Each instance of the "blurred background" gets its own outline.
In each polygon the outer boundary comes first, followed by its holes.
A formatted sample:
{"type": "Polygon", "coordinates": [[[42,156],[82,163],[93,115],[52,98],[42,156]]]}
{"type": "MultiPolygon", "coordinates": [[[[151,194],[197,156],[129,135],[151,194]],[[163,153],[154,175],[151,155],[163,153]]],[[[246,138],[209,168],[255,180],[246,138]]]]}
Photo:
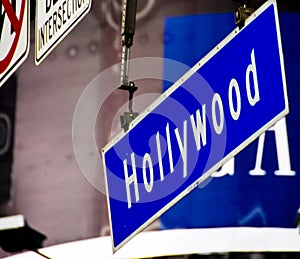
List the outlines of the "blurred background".
{"type": "MultiPolygon", "coordinates": [[[[29,57],[0,90],[0,112],[8,115],[12,123],[12,132],[9,149],[0,154],[0,216],[23,214],[33,228],[37,229],[47,236],[45,246],[92,238],[109,234],[106,197],[89,183],[79,168],[74,154],[72,140],[72,122],[76,104],[83,91],[100,72],[120,62],[121,58],[120,30],[121,0],[93,0],[91,11],[39,66],[34,65],[34,21],[31,22],[31,40],[29,57]]],[[[178,52],[178,60],[192,66],[195,59],[201,58],[205,51],[200,51],[202,41],[204,49],[206,40],[211,42],[226,35],[234,26],[234,11],[240,4],[227,0],[138,0],[138,12],[135,38],[131,53],[131,58],[144,57],[166,57],[175,59],[178,52]],[[198,39],[191,31],[205,32],[206,24],[199,25],[199,28],[185,28],[190,34],[176,26],[176,17],[195,15],[213,15],[224,15],[226,28],[218,31],[219,22],[211,33],[206,35],[212,39],[198,39]],[[174,42],[182,34],[184,38],[183,42],[178,41],[176,46],[188,46],[185,41],[199,42],[199,54],[188,60],[182,57],[187,50],[183,47],[174,53],[174,42]]],[[[249,204],[238,211],[224,208],[226,204],[216,208],[213,214],[222,213],[226,219],[226,212],[232,220],[228,225],[238,225],[238,220],[233,220],[232,212],[246,223],[239,221],[240,225],[276,226],[277,222],[283,220],[281,227],[294,227],[297,211],[300,205],[299,191],[300,187],[299,177],[289,178],[285,184],[293,183],[292,188],[297,190],[290,193],[284,192],[285,196],[280,206],[286,208],[278,217],[276,223],[268,221],[268,215],[247,223],[246,216],[251,214],[251,210],[258,214],[263,213],[263,208],[249,204]],[[241,210],[249,209],[241,216],[241,210]]],[[[214,221],[201,220],[200,203],[204,204],[197,189],[191,196],[150,227],[150,229],[164,229],[182,227],[214,227],[214,221]],[[194,212],[193,220],[184,214],[187,206],[194,212]]],[[[115,113],[127,100],[127,94],[116,90],[98,122],[97,133],[99,148],[109,141],[112,132],[121,131],[120,125],[116,124],[112,127],[112,120],[116,117],[115,113]]],[[[300,9],[298,1],[279,1],[279,11],[285,15],[291,13],[293,20],[289,23],[289,18],[285,17],[286,24],[291,30],[289,37],[295,37],[288,41],[282,40],[286,45],[295,40],[299,45],[300,29],[296,21],[300,21],[300,9]]],[[[147,92],[160,94],[164,87],[162,81],[140,81],[137,96],[147,92]]],[[[300,122],[297,115],[287,121],[294,127],[293,136],[294,143],[293,150],[299,149],[299,138],[297,134],[300,122]]],[[[291,170],[296,171],[300,168],[296,162],[299,158],[299,153],[291,152],[291,170]]],[[[298,93],[295,89],[299,81],[294,86],[293,112],[299,113],[296,107],[298,93]]],[[[243,163],[250,157],[245,152],[236,163],[243,163]]],[[[290,56],[299,57],[299,48],[291,50],[290,56]]],[[[272,155],[267,160],[278,166],[276,158],[272,155]]],[[[152,94],[143,105],[150,103],[155,99],[152,94]]],[[[299,64],[295,64],[294,73],[299,73],[299,64]]],[[[115,70],[115,77],[119,78],[119,70],[115,70]]],[[[277,150],[272,141],[270,149],[277,150]]],[[[254,1],[257,6],[264,1],[254,1]]],[[[6,252],[0,251],[0,255],[5,256],[6,252]]],[[[210,199],[218,199],[207,194],[210,199]]],[[[221,183],[216,188],[223,188],[221,183]]],[[[276,207],[276,199],[272,205],[276,207]]],[[[257,149],[257,144],[251,148],[257,149]]],[[[226,183],[226,188],[232,188],[226,183]]],[[[295,47],[296,43],[290,46],[295,47]]]]}

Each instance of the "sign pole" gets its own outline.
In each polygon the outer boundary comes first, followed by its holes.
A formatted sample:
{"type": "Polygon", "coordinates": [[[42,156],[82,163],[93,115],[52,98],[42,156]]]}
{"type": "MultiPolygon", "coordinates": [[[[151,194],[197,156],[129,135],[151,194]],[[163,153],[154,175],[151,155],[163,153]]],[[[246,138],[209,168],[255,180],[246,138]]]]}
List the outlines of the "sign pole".
{"type": "Polygon", "coordinates": [[[122,16],[121,35],[122,51],[121,70],[121,86],[118,88],[129,92],[129,108],[128,106],[129,111],[124,113],[121,117],[121,125],[124,130],[127,131],[129,127],[129,123],[135,119],[139,114],[134,112],[132,107],[133,103],[133,96],[134,92],[138,89],[135,85],[133,81],[129,81],[129,66],[130,52],[130,48],[133,44],[133,39],[135,31],[136,15],[137,4],[137,0],[123,0],[123,11],[122,16]]]}

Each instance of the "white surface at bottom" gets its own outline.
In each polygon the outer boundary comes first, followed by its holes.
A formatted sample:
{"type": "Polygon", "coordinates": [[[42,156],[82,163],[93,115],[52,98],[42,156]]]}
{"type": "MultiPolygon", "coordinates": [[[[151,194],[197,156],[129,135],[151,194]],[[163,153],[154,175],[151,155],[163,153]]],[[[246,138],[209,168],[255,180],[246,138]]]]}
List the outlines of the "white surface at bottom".
{"type": "MultiPolygon", "coordinates": [[[[171,255],[196,254],[221,253],[232,252],[300,252],[300,235],[297,229],[275,228],[255,228],[241,227],[239,228],[221,228],[199,229],[188,229],[170,230],[146,232],[141,233],[134,238],[114,255],[112,253],[112,245],[110,237],[102,237],[59,245],[42,249],[40,251],[52,259],[69,258],[75,259],[87,258],[91,259],[108,258],[136,258],[151,257],[171,255]]],[[[31,252],[24,253],[6,258],[15,259],[40,259],[43,257],[31,252]]]]}

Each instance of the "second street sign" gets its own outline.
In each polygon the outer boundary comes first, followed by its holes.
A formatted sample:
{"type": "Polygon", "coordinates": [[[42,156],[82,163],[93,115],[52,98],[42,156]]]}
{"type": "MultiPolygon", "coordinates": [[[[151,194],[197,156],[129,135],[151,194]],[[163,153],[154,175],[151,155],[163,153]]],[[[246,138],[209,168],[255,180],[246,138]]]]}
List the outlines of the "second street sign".
{"type": "Polygon", "coordinates": [[[128,131],[116,137],[102,151],[106,180],[109,212],[114,251],[118,249],[137,233],[147,226],[206,179],[228,160],[239,152],[266,130],[288,113],[288,101],[276,1],[270,0],[259,9],[247,20],[244,28],[235,30],[229,35],[211,52],[182,77],[142,114],[135,120],[128,131]]]}
{"type": "Polygon", "coordinates": [[[89,11],[91,7],[92,0],[47,0],[43,1],[36,1],[35,37],[35,62],[38,66],[55,47],[58,43],[62,41],[67,34],[74,28],[89,11]]]}

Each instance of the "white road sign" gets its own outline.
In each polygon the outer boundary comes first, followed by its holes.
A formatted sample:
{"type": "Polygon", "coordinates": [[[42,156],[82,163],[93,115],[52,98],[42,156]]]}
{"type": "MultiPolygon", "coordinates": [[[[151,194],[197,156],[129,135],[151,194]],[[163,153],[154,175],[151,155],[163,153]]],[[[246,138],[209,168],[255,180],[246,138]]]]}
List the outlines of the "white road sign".
{"type": "Polygon", "coordinates": [[[92,0],[45,0],[43,1],[36,1],[36,5],[35,38],[35,62],[38,66],[47,56],[64,38],[83,18],[89,11],[91,7],[92,0]]]}

